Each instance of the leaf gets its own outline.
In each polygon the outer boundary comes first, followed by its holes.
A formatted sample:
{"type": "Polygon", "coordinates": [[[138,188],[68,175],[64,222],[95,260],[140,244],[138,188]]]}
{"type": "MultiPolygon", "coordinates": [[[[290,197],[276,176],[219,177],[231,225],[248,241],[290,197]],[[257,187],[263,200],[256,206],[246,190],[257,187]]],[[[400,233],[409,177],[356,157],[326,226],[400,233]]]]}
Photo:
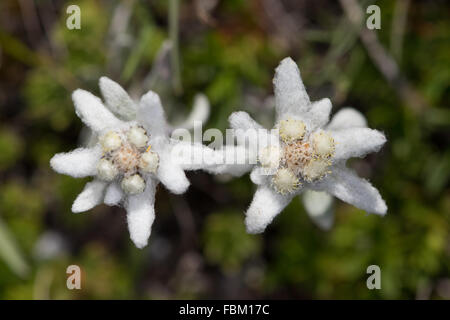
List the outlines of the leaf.
{"type": "Polygon", "coordinates": [[[10,268],[18,277],[24,278],[29,274],[30,269],[27,263],[23,257],[17,245],[13,236],[9,231],[6,225],[0,220],[0,257],[10,268]]]}

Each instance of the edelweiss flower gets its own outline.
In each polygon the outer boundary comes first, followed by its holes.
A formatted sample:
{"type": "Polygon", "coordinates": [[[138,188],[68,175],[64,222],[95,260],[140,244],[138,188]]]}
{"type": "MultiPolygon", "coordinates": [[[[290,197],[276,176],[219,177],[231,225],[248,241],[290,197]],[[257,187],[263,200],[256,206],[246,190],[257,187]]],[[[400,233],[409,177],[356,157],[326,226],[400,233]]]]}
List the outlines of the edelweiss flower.
{"type": "Polygon", "coordinates": [[[183,171],[209,168],[202,160],[216,156],[214,152],[200,144],[193,144],[169,138],[169,127],[158,95],[151,91],[143,95],[139,103],[134,102],[120,85],[103,76],[100,80],[100,86],[107,108],[99,98],[86,91],[79,89],[72,94],[76,113],[81,119],[98,137],[93,146],[88,148],[79,148],[67,153],[56,154],[50,161],[51,166],[55,171],[75,177],[93,176],[94,180],[88,183],[73,203],[72,211],[76,213],[86,211],[103,202],[108,205],[124,205],[127,211],[127,218],[131,239],[139,249],[147,245],[155,215],[154,206],[156,188],[159,182],[172,192],[178,194],[184,193],[190,184],[183,171]]]}
{"type": "MultiPolygon", "coordinates": [[[[332,226],[334,222],[334,205],[333,207],[334,200],[333,196],[324,191],[304,190],[301,197],[305,210],[314,223],[323,230],[329,230],[332,226]]],[[[367,127],[367,122],[364,116],[358,111],[352,108],[343,108],[333,116],[330,122],[325,128],[325,130],[336,130],[354,127],[354,128],[361,127],[367,127]]]]}
{"type": "Polygon", "coordinates": [[[251,179],[258,187],[252,202],[246,213],[246,224],[248,232],[253,233],[263,232],[267,225],[287,206],[294,196],[301,194],[305,190],[324,191],[368,212],[385,215],[387,208],[378,191],[366,180],[358,177],[353,171],[345,166],[346,160],[353,157],[363,157],[368,153],[378,151],[387,139],[380,131],[348,124],[355,120],[353,111],[341,111],[327,126],[332,105],[329,99],[324,99],[311,103],[302,82],[299,70],[293,59],[287,58],[280,63],[275,72],[274,83],[277,120],[274,131],[270,132],[264,129],[244,112],[233,113],[229,118],[232,129],[257,130],[258,134],[249,134],[249,138],[258,141],[248,141],[252,145],[258,145],[258,163],[254,167],[250,175],[251,179]]]}

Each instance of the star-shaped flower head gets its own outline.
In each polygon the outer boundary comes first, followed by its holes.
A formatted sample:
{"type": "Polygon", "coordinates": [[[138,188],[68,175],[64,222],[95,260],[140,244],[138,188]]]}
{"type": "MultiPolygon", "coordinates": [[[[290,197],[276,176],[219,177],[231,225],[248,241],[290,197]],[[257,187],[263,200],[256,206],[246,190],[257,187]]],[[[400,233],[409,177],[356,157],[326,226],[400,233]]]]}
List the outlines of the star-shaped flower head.
{"type": "MultiPolygon", "coordinates": [[[[315,191],[306,189],[303,192],[301,197],[305,210],[314,223],[320,228],[324,230],[329,230],[332,226],[334,222],[334,197],[324,191],[315,191]]],[[[342,109],[333,116],[330,122],[326,125],[325,130],[336,130],[354,127],[367,127],[367,122],[364,116],[358,111],[352,108],[346,108],[342,109]]]]}
{"type": "Polygon", "coordinates": [[[347,159],[354,157],[362,157],[371,152],[377,152],[386,141],[385,136],[379,131],[345,123],[357,120],[353,111],[342,111],[328,124],[332,106],[329,99],[311,102],[303,84],[297,65],[291,58],[285,58],[275,70],[274,85],[276,109],[276,118],[275,130],[269,131],[263,128],[245,112],[235,112],[229,118],[232,129],[257,130],[258,134],[248,134],[250,145],[256,146],[258,162],[252,170],[250,176],[252,181],[258,186],[252,202],[246,213],[246,230],[251,233],[262,233],[268,224],[289,204],[293,197],[308,189],[326,192],[365,211],[382,215],[386,213],[387,207],[377,190],[367,180],[360,178],[345,165],[347,159]]]}
{"type": "Polygon", "coordinates": [[[79,89],[72,93],[76,114],[99,137],[93,147],[76,149],[68,153],[56,154],[50,161],[51,167],[57,172],[75,177],[93,176],[94,180],[88,183],[73,203],[72,211],[76,213],[86,211],[103,202],[108,205],[123,205],[127,211],[127,220],[131,238],[138,248],[146,246],[155,216],[154,205],[156,188],[159,182],[172,192],[178,194],[184,193],[190,184],[183,170],[196,170],[204,167],[203,162],[193,162],[193,153],[199,153],[201,158],[215,155],[200,144],[193,144],[169,138],[169,128],[159,96],[151,91],[142,96],[139,102],[135,103],[120,85],[103,76],[100,80],[100,88],[105,101],[106,107],[100,99],[89,92],[79,89]]]}

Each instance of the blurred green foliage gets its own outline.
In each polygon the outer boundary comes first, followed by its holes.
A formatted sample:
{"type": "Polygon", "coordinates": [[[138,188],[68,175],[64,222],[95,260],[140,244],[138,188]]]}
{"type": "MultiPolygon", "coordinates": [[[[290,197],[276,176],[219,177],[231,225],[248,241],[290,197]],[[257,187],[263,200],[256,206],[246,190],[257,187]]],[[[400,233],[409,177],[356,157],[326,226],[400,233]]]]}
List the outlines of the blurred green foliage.
{"type": "Polygon", "coordinates": [[[242,223],[242,217],[239,213],[233,212],[224,212],[222,213],[213,213],[206,218],[203,234],[203,238],[205,259],[210,263],[219,265],[225,273],[233,273],[238,271],[246,260],[259,254],[261,250],[260,238],[246,234],[244,225],[242,223]]]}
{"type": "Polygon", "coordinates": [[[15,161],[20,158],[23,152],[24,144],[20,136],[11,129],[7,127],[3,127],[0,132],[0,150],[2,150],[0,157],[0,170],[5,169],[14,164],[15,161]]]}
{"type": "MultiPolygon", "coordinates": [[[[40,34],[41,45],[30,46],[21,22],[20,6],[14,1],[3,2],[4,11],[16,19],[17,24],[1,26],[0,39],[2,48],[0,138],[0,215],[8,234],[31,271],[22,279],[6,261],[0,261],[0,298],[7,299],[216,298],[449,298],[450,293],[439,290],[439,283],[450,276],[450,222],[449,75],[450,56],[448,4],[440,0],[410,4],[403,42],[403,53],[398,60],[401,71],[430,105],[421,115],[413,112],[375,67],[356,34],[351,31],[337,3],[330,1],[305,2],[285,1],[287,19],[298,21],[295,37],[280,26],[286,21],[267,17],[260,1],[222,0],[211,13],[213,22],[204,22],[191,3],[182,3],[180,15],[180,57],[183,92],[177,96],[172,90],[170,76],[161,71],[153,82],[147,82],[168,33],[167,1],[142,2],[138,1],[85,1],[77,1],[82,13],[82,30],[67,30],[64,4],[45,35],[40,34]],[[277,217],[264,235],[253,236],[245,233],[243,213],[250,202],[254,189],[247,176],[231,181],[198,173],[190,175],[193,185],[186,196],[188,209],[184,210],[160,187],[157,196],[157,215],[149,246],[143,250],[135,249],[129,240],[124,209],[100,206],[85,214],[70,214],[71,204],[88,179],[75,179],[53,173],[47,164],[54,153],[72,149],[84,141],[81,122],[75,115],[70,96],[77,87],[99,94],[98,78],[106,74],[137,95],[152,88],[160,94],[171,119],[186,113],[194,95],[203,91],[211,101],[211,117],[206,127],[226,128],[228,115],[235,110],[246,110],[263,123],[270,125],[273,108],[271,79],[278,61],[290,54],[299,64],[305,84],[313,100],[331,97],[335,111],[350,104],[367,115],[369,126],[386,132],[389,141],[380,153],[353,162],[355,168],[378,188],[389,205],[387,217],[368,216],[362,211],[342,203],[337,204],[335,225],[330,232],[319,231],[308,218],[299,201],[294,201],[277,217]],[[83,272],[83,288],[79,292],[66,289],[66,267],[71,264],[79,265],[83,272]],[[382,274],[382,290],[368,290],[366,268],[372,264],[380,265],[382,274]],[[64,245],[44,258],[37,253],[51,246],[42,240],[49,231],[59,234],[64,245]],[[128,23],[118,31],[110,26],[119,9],[130,12],[128,23]]],[[[382,29],[377,32],[383,46],[388,49],[394,19],[395,1],[377,1],[382,13],[382,29]]],[[[48,9],[46,1],[39,1],[41,11],[48,9]]]]}

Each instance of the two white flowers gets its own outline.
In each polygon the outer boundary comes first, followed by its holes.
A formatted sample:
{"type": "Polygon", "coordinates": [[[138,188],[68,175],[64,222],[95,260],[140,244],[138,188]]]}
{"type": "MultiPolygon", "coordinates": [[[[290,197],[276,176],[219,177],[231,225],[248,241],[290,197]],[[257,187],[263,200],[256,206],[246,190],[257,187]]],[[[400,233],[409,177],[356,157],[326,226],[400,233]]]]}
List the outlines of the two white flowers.
{"type": "Polygon", "coordinates": [[[86,211],[103,202],[108,205],[123,205],[127,211],[127,221],[132,241],[140,248],[146,246],[155,216],[154,207],[156,187],[160,181],[172,193],[181,194],[187,190],[189,183],[184,171],[201,169],[213,173],[228,173],[238,175],[251,170],[250,176],[257,189],[245,218],[248,233],[260,233],[289,203],[293,197],[308,189],[324,191],[368,212],[385,215],[387,208],[378,191],[367,181],[359,177],[344,164],[350,157],[363,157],[368,153],[378,151],[387,139],[378,131],[366,128],[365,118],[357,111],[349,108],[339,111],[330,122],[331,101],[326,99],[311,103],[302,82],[298,68],[290,58],[285,58],[276,70],[274,81],[277,119],[273,131],[265,130],[244,112],[233,113],[230,117],[231,128],[258,132],[246,135],[250,143],[259,147],[237,146],[226,146],[221,150],[214,150],[198,143],[170,138],[171,129],[166,120],[160,100],[156,93],[149,91],[138,102],[134,102],[120,85],[105,77],[100,79],[100,88],[105,102],[88,92],[78,88],[72,95],[77,115],[98,137],[93,147],[76,149],[68,153],[56,154],[49,163],[55,171],[75,177],[93,176],[94,180],[88,183],[72,205],[72,212],[86,211]],[[230,163],[224,160],[228,150],[244,150],[247,159],[257,159],[256,163],[230,163]]]}

